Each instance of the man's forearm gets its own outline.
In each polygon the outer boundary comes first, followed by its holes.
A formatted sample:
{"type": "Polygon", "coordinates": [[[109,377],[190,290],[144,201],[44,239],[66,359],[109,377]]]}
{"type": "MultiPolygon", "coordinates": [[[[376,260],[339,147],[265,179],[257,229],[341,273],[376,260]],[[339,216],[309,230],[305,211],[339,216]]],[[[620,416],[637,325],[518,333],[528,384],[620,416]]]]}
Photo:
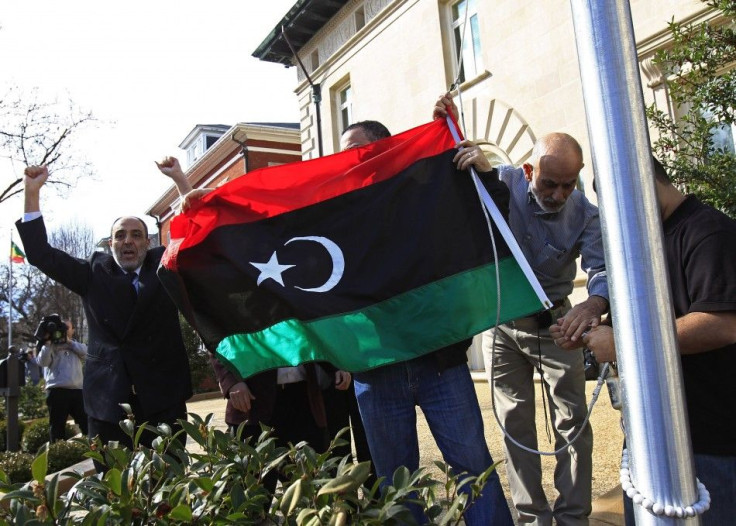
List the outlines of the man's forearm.
{"type": "Polygon", "coordinates": [[[182,197],[193,190],[193,188],[183,171],[179,170],[176,172],[171,174],[170,176],[175,185],[180,196],[182,197]]]}
{"type": "Polygon", "coordinates": [[[24,213],[36,212],[40,211],[40,191],[36,190],[29,190],[27,187],[24,193],[24,213]]]}
{"type": "Polygon", "coordinates": [[[696,354],[721,348],[730,344],[736,343],[736,312],[728,311],[726,312],[693,312],[681,317],[676,320],[677,337],[681,354],[696,354]]]}

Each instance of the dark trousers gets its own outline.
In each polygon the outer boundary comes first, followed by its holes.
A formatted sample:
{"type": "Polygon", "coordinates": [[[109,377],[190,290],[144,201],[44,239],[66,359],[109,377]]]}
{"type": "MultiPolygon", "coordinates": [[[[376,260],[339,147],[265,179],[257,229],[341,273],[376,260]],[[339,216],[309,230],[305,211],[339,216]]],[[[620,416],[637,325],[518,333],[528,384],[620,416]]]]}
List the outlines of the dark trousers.
{"type": "MultiPolygon", "coordinates": [[[[273,433],[278,447],[289,447],[289,443],[294,445],[305,440],[318,453],[325,452],[329,444],[326,429],[318,426],[312,414],[305,381],[278,385],[273,414],[269,422],[262,423],[273,428],[273,433]]],[[[249,440],[254,445],[261,433],[261,429],[258,423],[244,425],[240,440],[249,440]]],[[[278,471],[272,470],[263,479],[263,485],[270,494],[274,494],[278,479],[283,477],[278,471]]],[[[236,436],[239,425],[228,421],[230,434],[236,436]]],[[[271,502],[264,503],[264,512],[267,516],[271,502]]]]}
{"type": "MultiPolygon", "coordinates": [[[[331,441],[339,431],[346,427],[351,427],[352,433],[341,437],[349,443],[344,446],[335,449],[335,455],[342,457],[351,454],[350,442],[352,437],[358,462],[372,461],[364,427],[360,415],[353,383],[347,390],[341,391],[332,386],[322,391],[326,411],[329,437],[331,441]]],[[[371,488],[376,479],[375,472],[374,471],[364,485],[371,488]]]]}
{"type": "MultiPolygon", "coordinates": [[[[268,422],[260,422],[264,425],[273,428],[273,436],[276,440],[276,445],[280,447],[289,447],[289,443],[295,445],[301,442],[308,442],[311,448],[318,453],[324,453],[329,445],[326,429],[317,425],[312,414],[312,410],[309,406],[309,400],[305,381],[279,385],[273,408],[273,414],[268,422]]],[[[261,434],[261,425],[255,422],[244,425],[241,440],[250,440],[253,445],[261,434]]],[[[239,424],[228,422],[230,432],[234,437],[237,432],[239,424]]]]}
{"type": "MultiPolygon", "coordinates": [[[[90,438],[99,437],[105,446],[111,441],[117,441],[120,445],[132,449],[133,445],[132,440],[122,429],[118,422],[109,422],[90,417],[88,419],[88,434],[90,438]]],[[[141,417],[136,416],[136,426],[146,422],[154,427],[161,423],[168,424],[172,429],[172,435],[181,429],[176,420],[186,419],[186,406],[185,401],[159,412],[141,417]]],[[[143,431],[139,444],[150,448],[156,435],[148,431],[143,431]]],[[[144,415],[137,398],[133,397],[130,402],[134,415],[144,415]]],[[[97,472],[106,472],[106,467],[94,461],[97,472]]]]}
{"type": "MultiPolygon", "coordinates": [[[[271,417],[266,421],[248,423],[244,428],[240,439],[245,440],[251,438],[254,445],[261,432],[260,423],[273,429],[272,435],[276,440],[277,447],[288,447],[289,443],[294,445],[305,440],[318,453],[324,452],[329,444],[327,437],[327,430],[316,423],[309,402],[306,384],[304,381],[279,385],[277,389],[271,417]]],[[[235,436],[240,423],[227,422],[231,433],[235,436]]]]}
{"type": "Polygon", "coordinates": [[[80,428],[83,434],[87,434],[88,428],[87,421],[81,389],[53,388],[49,388],[46,392],[46,403],[49,411],[50,431],[50,441],[64,440],[66,424],[69,415],[71,415],[76,423],[80,428]]]}
{"type": "Polygon", "coordinates": [[[318,426],[312,414],[305,382],[292,383],[279,385],[271,423],[267,424],[273,427],[277,438],[277,445],[286,446],[290,443],[294,445],[302,441],[307,441],[316,452],[321,453],[325,451],[328,445],[326,429],[318,426]]]}

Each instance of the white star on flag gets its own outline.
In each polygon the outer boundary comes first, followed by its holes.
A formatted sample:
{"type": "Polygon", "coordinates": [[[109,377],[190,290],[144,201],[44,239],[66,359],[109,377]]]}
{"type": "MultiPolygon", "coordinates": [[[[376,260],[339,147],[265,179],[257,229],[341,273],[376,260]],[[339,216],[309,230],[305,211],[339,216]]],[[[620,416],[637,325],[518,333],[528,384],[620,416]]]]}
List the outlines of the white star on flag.
{"type": "Polygon", "coordinates": [[[259,285],[266,279],[272,279],[284,287],[282,273],[286,270],[296,265],[283,265],[278,262],[276,251],[275,250],[267,263],[260,263],[248,262],[261,272],[257,280],[257,285],[259,285]]]}

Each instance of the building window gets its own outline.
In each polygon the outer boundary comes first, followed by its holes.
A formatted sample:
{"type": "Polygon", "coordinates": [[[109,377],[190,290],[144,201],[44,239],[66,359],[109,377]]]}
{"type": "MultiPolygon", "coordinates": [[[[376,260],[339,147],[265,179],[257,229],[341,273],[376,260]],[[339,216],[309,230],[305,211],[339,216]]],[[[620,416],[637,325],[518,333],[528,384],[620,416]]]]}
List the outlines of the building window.
{"type": "Polygon", "coordinates": [[[453,48],[454,52],[453,59],[455,66],[455,76],[462,82],[472,79],[480,73],[483,69],[477,6],[477,0],[460,0],[452,4],[451,8],[452,30],[454,44],[453,48]],[[459,56],[462,56],[462,64],[459,63],[459,56]],[[466,20],[468,25],[465,29],[466,20]],[[460,68],[458,73],[458,64],[460,68]]]}
{"type": "Polygon", "coordinates": [[[337,95],[336,106],[338,110],[338,135],[341,135],[344,129],[348,127],[353,122],[352,111],[352,96],[351,85],[348,83],[337,90],[337,95]]]}
{"type": "Polygon", "coordinates": [[[205,138],[205,150],[207,150],[211,147],[219,140],[220,136],[212,135],[206,135],[205,138]]]}
{"type": "Polygon", "coordinates": [[[713,112],[707,109],[701,109],[700,113],[703,118],[712,124],[710,131],[713,151],[719,150],[729,154],[736,154],[736,124],[728,124],[719,122],[713,112]]]}
{"type": "Polygon", "coordinates": [[[356,32],[363,28],[365,25],[365,13],[364,8],[365,7],[361,6],[356,9],[354,16],[355,18],[355,24],[356,32]]]}
{"type": "Polygon", "coordinates": [[[319,58],[319,53],[317,49],[315,49],[311,54],[311,59],[312,71],[316,70],[319,66],[320,65],[319,58]]]}
{"type": "Polygon", "coordinates": [[[187,151],[187,161],[190,166],[198,159],[201,157],[204,152],[204,142],[201,136],[194,141],[187,151]]]}

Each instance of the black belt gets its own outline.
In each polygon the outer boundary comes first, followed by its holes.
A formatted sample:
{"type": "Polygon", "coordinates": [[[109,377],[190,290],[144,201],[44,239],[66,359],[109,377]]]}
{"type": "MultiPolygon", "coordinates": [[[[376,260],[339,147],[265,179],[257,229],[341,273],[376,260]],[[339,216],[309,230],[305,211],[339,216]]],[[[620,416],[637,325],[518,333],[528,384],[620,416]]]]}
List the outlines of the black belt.
{"type": "Polygon", "coordinates": [[[553,302],[552,301],[552,306],[550,308],[550,310],[559,308],[563,306],[564,306],[566,299],[562,298],[564,299],[559,299],[553,302]]]}
{"type": "Polygon", "coordinates": [[[553,322],[552,315],[551,311],[559,308],[565,305],[566,300],[565,298],[554,301],[549,309],[523,318],[525,320],[532,321],[536,322],[539,327],[547,327],[551,326],[553,322]]]}
{"type": "Polygon", "coordinates": [[[305,380],[296,380],[298,381],[284,383],[280,383],[276,384],[283,390],[290,389],[301,386],[304,381],[305,383],[305,380]]]}

